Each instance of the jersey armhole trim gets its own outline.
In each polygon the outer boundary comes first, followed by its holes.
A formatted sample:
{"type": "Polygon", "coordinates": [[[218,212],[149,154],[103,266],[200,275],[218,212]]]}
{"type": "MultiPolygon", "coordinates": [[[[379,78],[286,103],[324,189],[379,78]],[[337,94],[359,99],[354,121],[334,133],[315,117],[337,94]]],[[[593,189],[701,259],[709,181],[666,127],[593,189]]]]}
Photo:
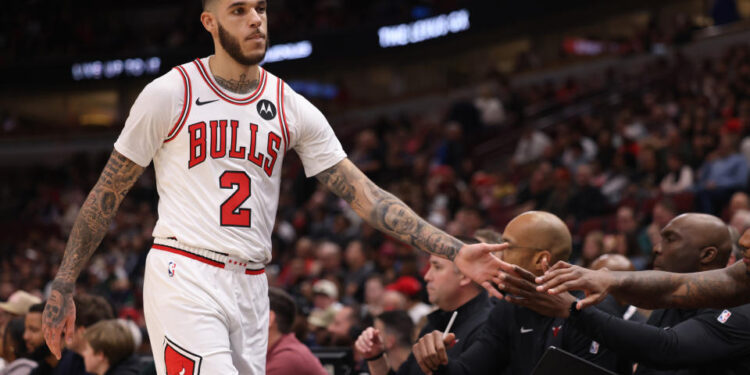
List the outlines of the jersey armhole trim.
{"type": "Polygon", "coordinates": [[[191,84],[189,76],[182,66],[178,66],[174,68],[181,74],[183,81],[185,90],[184,91],[184,101],[180,115],[177,121],[173,127],[170,131],[167,138],[165,139],[164,143],[170,142],[172,140],[178,135],[187,119],[190,112],[192,99],[191,84]]]}
{"type": "Polygon", "coordinates": [[[285,115],[284,104],[284,84],[283,80],[277,77],[278,84],[277,93],[277,106],[279,109],[279,120],[283,138],[284,138],[284,149],[286,153],[291,142],[290,135],[289,136],[288,126],[285,115]]]}

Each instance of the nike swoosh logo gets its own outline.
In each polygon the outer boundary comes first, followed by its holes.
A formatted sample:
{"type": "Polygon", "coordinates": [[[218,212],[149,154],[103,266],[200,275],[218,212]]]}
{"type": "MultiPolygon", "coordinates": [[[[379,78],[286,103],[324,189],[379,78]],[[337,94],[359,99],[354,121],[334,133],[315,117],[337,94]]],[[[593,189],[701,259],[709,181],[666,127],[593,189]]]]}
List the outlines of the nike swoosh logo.
{"type": "Polygon", "coordinates": [[[528,333],[533,331],[533,329],[526,329],[523,327],[521,327],[520,332],[523,334],[528,333]]]}
{"type": "Polygon", "coordinates": [[[200,98],[197,98],[195,104],[199,106],[215,102],[219,100],[219,99],[212,100],[208,101],[200,101],[200,98]]]}

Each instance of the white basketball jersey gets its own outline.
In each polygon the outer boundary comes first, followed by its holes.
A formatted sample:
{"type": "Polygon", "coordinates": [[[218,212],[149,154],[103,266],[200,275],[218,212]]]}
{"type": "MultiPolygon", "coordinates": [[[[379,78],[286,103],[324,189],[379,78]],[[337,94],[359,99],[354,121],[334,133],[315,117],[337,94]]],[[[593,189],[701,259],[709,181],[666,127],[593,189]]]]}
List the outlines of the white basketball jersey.
{"type": "Polygon", "coordinates": [[[158,219],[153,235],[158,238],[173,237],[185,245],[222,252],[258,263],[267,264],[271,258],[271,237],[277,208],[282,163],[287,150],[294,148],[302,161],[307,175],[312,176],[342,160],[346,155],[325,118],[313,105],[292,90],[280,79],[261,68],[258,88],[249,95],[241,96],[223,90],[215,81],[209,69],[209,58],[203,58],[177,67],[148,85],[136,101],[121,135],[115,144],[117,151],[144,167],[153,159],[159,196],[158,219]]]}

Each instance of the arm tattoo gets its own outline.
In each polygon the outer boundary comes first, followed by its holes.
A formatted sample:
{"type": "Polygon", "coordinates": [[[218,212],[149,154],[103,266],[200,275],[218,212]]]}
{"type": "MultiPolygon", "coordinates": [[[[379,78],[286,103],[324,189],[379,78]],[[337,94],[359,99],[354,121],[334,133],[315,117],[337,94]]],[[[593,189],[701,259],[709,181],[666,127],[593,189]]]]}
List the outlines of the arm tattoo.
{"type": "Polygon", "coordinates": [[[630,272],[617,273],[618,280],[613,287],[612,295],[625,302],[638,306],[648,308],[674,307],[679,308],[693,308],[712,307],[717,308],[729,306],[734,306],[750,302],[750,277],[745,271],[745,266],[742,261],[733,266],[712,271],[684,274],[652,271],[630,272]]]}
{"type": "Polygon", "coordinates": [[[413,246],[429,253],[453,260],[461,247],[463,243],[428,223],[396,197],[380,188],[371,181],[347,159],[318,174],[316,178],[334,193],[349,203],[358,214],[376,228],[413,246]]]}
{"type": "Polygon", "coordinates": [[[122,200],[144,169],[116,151],[113,151],[98,181],[83,204],[74,224],[68,240],[62,262],[56,277],[60,282],[52,284],[53,289],[58,291],[63,295],[72,292],[72,286],[68,287],[68,283],[73,284],[90,257],[99,245],[122,200]]]}
{"type": "Polygon", "coordinates": [[[258,79],[252,80],[248,79],[247,74],[244,73],[240,75],[239,81],[233,79],[229,80],[215,75],[214,76],[215,81],[223,88],[232,92],[240,94],[244,94],[249,93],[257,87],[259,83],[258,79]]]}

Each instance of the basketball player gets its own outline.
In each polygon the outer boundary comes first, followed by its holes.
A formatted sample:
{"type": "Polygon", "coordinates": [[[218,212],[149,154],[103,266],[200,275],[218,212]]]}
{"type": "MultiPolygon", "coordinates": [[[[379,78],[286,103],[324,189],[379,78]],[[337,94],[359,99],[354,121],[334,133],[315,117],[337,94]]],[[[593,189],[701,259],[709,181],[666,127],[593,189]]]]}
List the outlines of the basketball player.
{"type": "Polygon", "coordinates": [[[490,253],[505,246],[484,244],[466,245],[427,223],[393,195],[379,188],[349,161],[325,117],[310,103],[261,66],[268,44],[266,0],[204,0],[201,22],[214,38],[215,54],[181,65],[146,86],[135,102],[107,165],[82,207],[73,228],[44,313],[44,334],[51,351],[59,358],[63,332],[68,340],[74,332],[75,308],[72,298],[75,280],[102,239],[124,196],[152,160],[154,164],[159,196],[158,221],[154,229],[154,244],[146,261],[143,304],[158,374],[264,374],[269,310],[267,283],[264,268],[271,256],[271,235],[278,202],[281,166],[287,151],[294,149],[302,161],[307,176],[314,176],[333,192],[350,204],[369,224],[420,249],[454,261],[461,271],[479,283],[490,280],[501,262],[490,253]]]}

